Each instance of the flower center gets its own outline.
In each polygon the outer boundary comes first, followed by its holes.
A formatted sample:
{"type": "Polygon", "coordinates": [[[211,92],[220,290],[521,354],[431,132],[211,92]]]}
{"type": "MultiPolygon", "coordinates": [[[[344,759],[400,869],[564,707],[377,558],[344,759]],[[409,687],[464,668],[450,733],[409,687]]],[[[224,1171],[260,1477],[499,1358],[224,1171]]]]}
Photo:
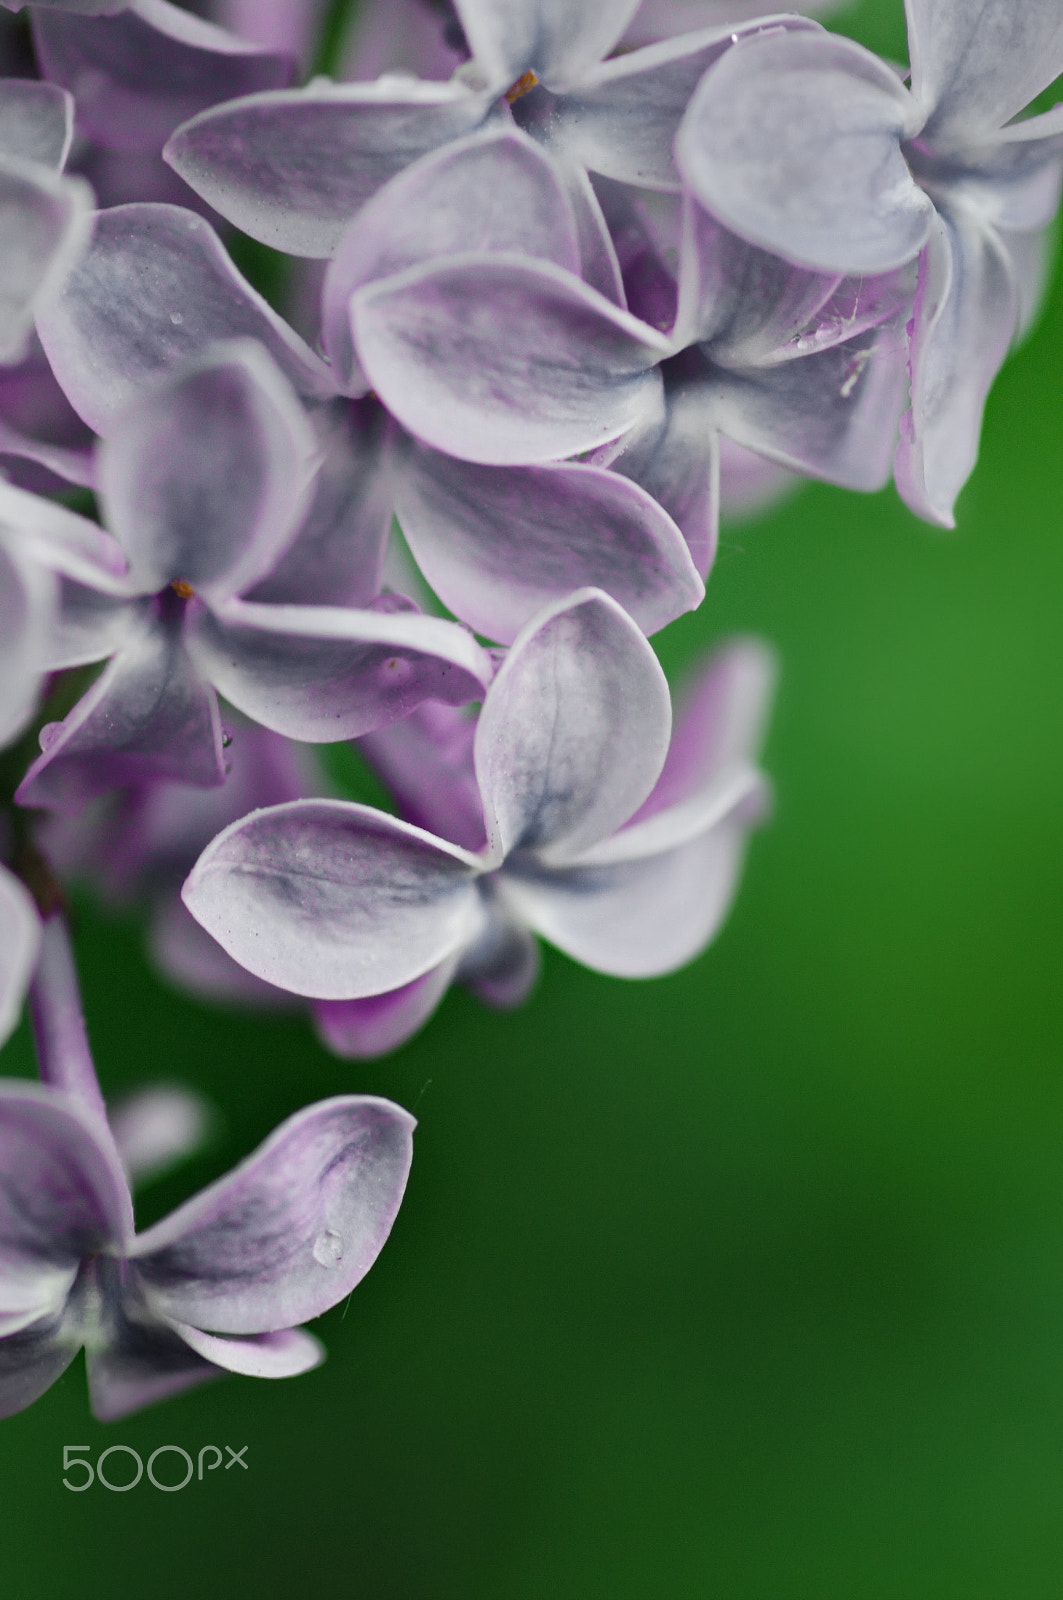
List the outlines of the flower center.
{"type": "Polygon", "coordinates": [[[511,105],[538,86],[539,81],[535,72],[529,69],[522,74],[506,92],[504,98],[511,105]]]}
{"type": "Polygon", "coordinates": [[[188,600],[194,597],[195,591],[192,585],[184,580],[173,580],[170,585],[173,591],[183,600],[188,600]]]}

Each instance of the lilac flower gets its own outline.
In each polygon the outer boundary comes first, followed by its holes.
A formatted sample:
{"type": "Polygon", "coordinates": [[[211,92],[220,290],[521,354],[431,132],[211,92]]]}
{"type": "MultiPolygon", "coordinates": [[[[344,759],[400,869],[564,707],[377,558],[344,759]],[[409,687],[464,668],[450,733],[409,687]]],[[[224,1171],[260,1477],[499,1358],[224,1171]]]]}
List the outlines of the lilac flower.
{"type": "Polygon", "coordinates": [[[215,690],[260,723],[312,743],[353,736],[409,709],[427,694],[461,702],[479,695],[491,672],[489,658],[458,625],[401,611],[262,603],[238,598],[269,575],[299,529],[314,461],[315,439],[294,396],[259,346],[239,342],[215,347],[203,360],[184,366],[124,415],[100,449],[99,475],[103,503],[116,540],[71,514],[8,488],[12,519],[53,534],[51,561],[65,579],[52,667],[108,659],[111,663],[62,724],[49,725],[42,734],[42,752],[17,793],[22,804],[74,810],[100,790],[158,775],[207,786],[224,780],[223,739],[215,690]]]}
{"type": "Polygon", "coordinates": [[[249,1159],[141,1235],[134,1232],[131,1197],[116,1142],[106,1120],[84,1033],[62,922],[50,920],[32,998],[44,1084],[0,1083],[0,1164],[5,1176],[0,1211],[0,1415],[32,1405],[85,1347],[92,1409],[99,1420],[111,1420],[224,1371],[281,1378],[307,1371],[323,1358],[319,1342],[296,1325],[325,1311],[350,1293],[372,1265],[390,1232],[409,1173],[413,1120],[395,1104],[370,1097],[343,1096],[311,1105],[283,1123],[249,1159]]]}
{"type": "MultiPolygon", "coordinates": [[[[751,764],[769,675],[763,653],[754,646],[733,650],[704,687],[704,699],[669,756],[670,701],[661,668],[637,629],[609,597],[585,590],[542,614],[519,638],[488,692],[475,732],[473,757],[481,816],[465,803],[472,795],[407,759],[422,816],[439,818],[463,844],[359,805],[323,800],[271,807],[228,828],[204,853],[183,891],[192,913],[235,959],[265,981],[321,1000],[353,1003],[318,1013],[335,1044],[364,1054],[363,1029],[388,1025],[391,1043],[413,1031],[459,972],[499,1003],[512,1003],[524,993],[536,970],[533,930],[596,971],[639,978],[669,971],[691,958],[715,931],[729,902],[747,830],[763,801],[763,781],[751,764]]],[[[396,729],[391,772],[398,771],[403,733],[396,729]]]]}
{"type": "Polygon", "coordinates": [[[21,882],[0,864],[0,1046],[5,1042],[17,1024],[26,990],[36,963],[40,942],[40,920],[33,900],[21,882]]]}
{"type": "Polygon", "coordinates": [[[682,172],[700,200],[730,228],[760,247],[819,271],[883,273],[923,253],[911,342],[912,404],[895,464],[899,488],[914,511],[951,527],[953,502],[974,464],[985,397],[1016,329],[1038,253],[1030,241],[1057,209],[1063,157],[1063,107],[1023,121],[1010,120],[1063,69],[1063,17],[1053,0],[988,0],[976,6],[953,0],[908,0],[913,85],[909,91],[891,68],[854,43],[822,33],[788,34],[743,41],[710,70],[692,101],[676,144],[682,172]]]}
{"type": "Polygon", "coordinates": [[[0,362],[20,357],[36,309],[53,294],[87,243],[93,201],[89,189],[81,180],[61,176],[72,134],[72,103],[68,95],[47,85],[16,79],[0,79],[0,362]]]}

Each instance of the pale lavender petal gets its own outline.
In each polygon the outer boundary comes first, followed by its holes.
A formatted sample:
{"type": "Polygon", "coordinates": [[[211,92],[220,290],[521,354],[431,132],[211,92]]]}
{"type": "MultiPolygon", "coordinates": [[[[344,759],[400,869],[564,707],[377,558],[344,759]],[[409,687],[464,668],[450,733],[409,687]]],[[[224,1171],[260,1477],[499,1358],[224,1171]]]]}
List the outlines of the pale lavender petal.
{"type": "Polygon", "coordinates": [[[671,707],[666,681],[650,645],[614,600],[596,590],[584,590],[540,614],[517,638],[485,699],[476,734],[475,757],[491,848],[497,859],[515,850],[534,851],[543,860],[566,860],[608,836],[631,816],[654,786],[666,756],[671,724],[671,707]]]}
{"type": "Polygon", "coordinates": [[[826,273],[878,273],[889,271],[915,256],[926,240],[933,212],[932,202],[915,183],[901,153],[900,141],[918,126],[917,109],[895,72],[858,44],[823,33],[793,32],[748,39],[727,51],[705,77],[692,100],[677,137],[676,158],[685,181],[703,205],[739,236],[795,263],[826,273]]]}
{"type": "Polygon", "coordinates": [[[17,793],[19,804],[64,812],[79,811],[89,799],[119,785],[161,778],[208,786],[224,781],[221,726],[215,694],[191,663],[178,630],[149,623],[128,641],[65,720],[42,729],[42,754],[30,768],[17,793]]]}
{"type": "Polygon", "coordinates": [[[104,660],[120,651],[149,616],[148,602],[131,600],[104,592],[93,585],[60,575],[57,613],[47,651],[48,670],[56,671],[104,660]]]}
{"type": "MultiPolygon", "coordinates": [[[[664,37],[718,24],[732,24],[762,17],[763,11],[762,0],[643,0],[625,35],[626,42],[631,45],[642,45],[654,42],[664,37]]],[[[839,9],[844,0],[802,0],[801,4],[793,9],[807,16],[821,16],[839,9]]]]}
{"type": "Polygon", "coordinates": [[[706,578],[715,558],[718,538],[720,441],[717,430],[718,421],[713,393],[705,378],[705,364],[698,360],[698,378],[666,385],[664,413],[644,428],[633,430],[612,462],[614,470],[638,483],[669,513],[683,533],[696,571],[706,578]]]}
{"type": "Polygon", "coordinates": [[[292,995],[262,981],[237,963],[198,923],[176,894],[159,898],[150,911],[147,932],[147,947],[154,965],[171,983],[211,1002],[273,1010],[291,1009],[297,1003],[292,995]]]}
{"type": "Polygon", "coordinates": [[[95,479],[92,456],[88,452],[46,443],[21,433],[0,420],[0,474],[16,485],[38,493],[64,492],[72,486],[95,488],[95,479]]]}
{"type": "Polygon", "coordinates": [[[671,332],[676,321],[677,287],[675,271],[669,267],[666,252],[678,253],[678,243],[660,237],[661,227],[651,213],[656,210],[666,213],[679,210],[679,196],[656,193],[647,196],[638,194],[628,186],[597,175],[593,187],[600,214],[606,223],[621,276],[624,294],[622,301],[632,313],[661,332],[671,332]]]}
{"type": "Polygon", "coordinates": [[[666,40],[636,51],[623,53],[599,64],[557,102],[555,140],[566,155],[598,173],[634,185],[668,190],[679,189],[679,177],[672,151],[678,127],[702,75],[737,40],[748,33],[781,27],[811,29],[817,25],[792,17],[766,17],[744,27],[728,24],[666,40]]]}
{"type": "Polygon", "coordinates": [[[137,591],[127,581],[125,558],[115,540],[95,523],[52,501],[0,481],[0,524],[17,531],[19,544],[33,560],[52,571],[117,597],[128,597],[137,591]]]}
{"type": "Polygon", "coordinates": [[[587,285],[621,308],[627,308],[624,284],[610,228],[595,190],[585,169],[580,165],[561,159],[556,163],[565,183],[569,202],[575,217],[579,254],[579,275],[587,285]]]}
{"type": "Polygon", "coordinates": [[[41,164],[58,172],[63,168],[73,134],[73,100],[66,91],[52,84],[25,79],[0,79],[0,156],[41,164]]]}
{"type": "Polygon", "coordinates": [[[209,1334],[173,1318],[170,1324],[188,1346],[199,1355],[226,1371],[252,1377],[277,1379],[300,1375],[321,1364],[325,1357],[324,1348],[316,1338],[301,1329],[292,1328],[258,1334],[249,1338],[235,1338],[209,1334]]]}
{"type": "Polygon", "coordinates": [[[458,976],[484,1003],[501,1010],[513,1009],[523,1003],[534,987],[539,975],[541,960],[539,943],[523,924],[515,922],[497,905],[493,905],[487,928],[463,959],[458,976]]]}
{"type": "Polygon", "coordinates": [[[0,1336],[0,1419],[12,1416],[32,1405],[64,1372],[78,1352],[79,1342],[60,1313],[54,1313],[0,1336]]]}
{"type": "Polygon", "coordinates": [[[79,128],[103,145],[122,150],[158,150],[177,125],[218,100],[288,85],[295,74],[295,63],[289,55],[270,53],[162,0],[137,0],[117,16],[89,18],[44,11],[34,16],[34,41],[43,74],[75,95],[79,128]]]}
{"type": "Polygon", "coordinates": [[[132,1212],[129,1191],[105,1126],[67,1095],[39,1084],[9,1080],[0,1082],[0,1305],[0,1313],[47,1315],[61,1308],[83,1257],[96,1252],[114,1250],[132,1235],[132,1212]]]}
{"type": "Polygon", "coordinates": [[[129,1253],[152,1307],[166,1317],[220,1334],[255,1334],[283,1330],[320,1314],[348,1295],[363,1278],[384,1245],[402,1200],[412,1156],[413,1117],[391,1102],[373,1097],[342,1096],[307,1107],[282,1123],[254,1154],[138,1238],[129,1253]]]}
{"type": "Polygon", "coordinates": [[[156,1084],[137,1090],[108,1106],[108,1121],[127,1177],[132,1184],[142,1184],[187,1158],[203,1145],[210,1127],[211,1114],[207,1104],[199,1095],[179,1084],[156,1084]]]}
{"type": "MultiPolygon", "coordinates": [[[[56,583],[51,574],[23,552],[18,539],[6,538],[0,528],[0,748],[14,741],[34,711],[46,661],[56,602],[56,583]]],[[[3,513],[3,503],[0,499],[0,517],[3,513]]]]}
{"type": "Polygon", "coordinates": [[[954,525],[953,504],[976,462],[984,406],[989,389],[1009,349],[1018,319],[1018,297],[1010,261],[998,235],[974,213],[956,208],[940,217],[923,260],[913,328],[911,355],[911,410],[904,416],[895,467],[898,490],[915,513],[946,528],[954,525]]]}
{"type": "Polygon", "coordinates": [[[439,699],[454,705],[481,698],[492,671],[490,659],[468,631],[453,622],[416,613],[345,609],[337,607],[270,606],[234,601],[214,611],[200,610],[191,629],[189,647],[201,668],[227,700],[257,722],[283,735],[313,743],[332,742],[361,735],[408,713],[424,699],[439,699]]]}
{"type": "Polygon", "coordinates": [[[199,922],[237,960],[255,975],[290,991],[322,999],[348,999],[386,992],[411,982],[466,945],[478,925],[480,911],[475,882],[483,864],[472,854],[369,808],[343,802],[301,801],[260,811],[227,829],[205,850],[184,887],[183,899],[199,922]]]}
{"type": "MultiPolygon", "coordinates": [[[[467,57],[459,26],[444,13],[428,7],[420,0],[361,0],[349,24],[339,78],[360,82],[377,78],[382,75],[403,73],[421,79],[447,80],[467,57]]],[[[241,0],[245,4],[258,5],[261,0],[241,0]]]]}
{"type": "Polygon", "coordinates": [[[427,701],[408,716],[360,739],[359,748],[395,800],[403,819],[471,851],[481,850],[487,842],[482,805],[473,762],[475,720],[463,709],[427,701]]]}
{"type": "Polygon", "coordinates": [[[520,253],[549,260],[578,274],[580,259],[575,217],[556,167],[531,139],[512,127],[475,134],[431,153],[402,172],[368,201],[342,235],[325,279],[322,302],[324,347],[342,383],[364,389],[352,346],[349,309],[351,296],[358,288],[425,261],[471,251],[520,253]]]}
{"type": "Polygon", "coordinates": [[[1055,243],[1050,230],[1039,229],[1032,232],[1002,232],[1000,238],[1009,258],[1015,283],[1019,309],[1016,339],[1022,339],[1028,334],[1038,318],[1051,282],[1052,270],[1055,264],[1055,243]]]}
{"type": "Polygon", "coordinates": [[[592,466],[571,464],[503,468],[477,467],[422,448],[412,453],[397,490],[396,512],[420,569],[446,606],[478,632],[508,645],[543,606],[587,585],[609,593],[649,635],[700,603],[705,592],[679,528],[646,492],[627,479],[592,466]]]}
{"type": "Polygon", "coordinates": [[[635,11],[640,0],[455,0],[456,8],[474,57],[496,89],[505,89],[529,69],[551,89],[569,88],[616,46],[635,11]]]}
{"type": "Polygon", "coordinates": [[[494,96],[469,90],[459,83],[423,83],[394,76],[366,84],[315,83],[303,90],[269,92],[247,97],[207,110],[176,131],[166,147],[164,157],[194,191],[250,236],[293,255],[322,258],[332,255],[347,223],[370,196],[416,158],[479,127],[490,111],[494,96]]]}
{"type": "Polygon", "coordinates": [[[412,433],[443,452],[486,465],[532,464],[583,452],[618,436],[660,405],[660,380],[655,366],[671,348],[664,338],[559,268],[521,257],[471,255],[412,269],[354,295],[352,316],[361,362],[382,400],[412,433]]]}
{"type": "Polygon", "coordinates": [[[213,229],[191,211],[169,205],[133,204],[97,214],[92,245],[59,294],[38,317],[38,332],[59,381],[77,411],[98,433],[107,435],[117,414],[160,373],[204,352],[213,341],[245,337],[258,340],[300,393],[327,399],[335,390],[328,369],[238,273],[213,229]]]}
{"type": "Polygon", "coordinates": [[[26,990],[36,962],[41,940],[41,924],[34,902],[20,881],[0,864],[0,1046],[7,1041],[19,1018],[26,990]]]}
{"type": "Polygon", "coordinates": [[[129,556],[133,577],[148,592],[180,579],[211,600],[229,597],[266,575],[292,538],[308,498],[316,457],[316,440],[301,406],[280,372],[258,344],[245,340],[218,344],[142,394],[114,419],[112,435],[101,445],[99,475],[104,516],[129,556]]]}
{"type": "Polygon", "coordinates": [[[744,448],[722,435],[719,439],[719,512],[723,519],[741,519],[757,515],[797,488],[802,480],[797,474],[744,448]]]}
{"type": "Polygon", "coordinates": [[[985,222],[1007,229],[1028,230],[1049,225],[1058,210],[1063,172],[1063,104],[1051,112],[1015,123],[982,145],[969,147],[950,163],[917,150],[908,158],[917,177],[925,175],[929,185],[936,181],[948,191],[948,204],[964,203],[981,214],[985,222]]]}
{"type": "Polygon", "coordinates": [[[81,179],[61,177],[44,166],[0,156],[0,360],[20,357],[36,311],[47,307],[86,247],[94,201],[88,186],[81,179]]]}
{"type": "Polygon", "coordinates": [[[956,147],[1003,126],[1063,72],[1063,13],[1055,0],[906,0],[913,93],[924,109],[927,138],[938,146],[956,147]]]}
{"type": "Polygon", "coordinates": [[[311,1008],[321,1041],[334,1053],[347,1059],[369,1059],[393,1051],[420,1029],[436,1011],[452,981],[459,960],[456,953],[411,983],[385,994],[347,1001],[316,1001],[311,1008]]]}
{"type": "MultiPolygon", "coordinates": [[[[99,1423],[118,1421],[148,1406],[182,1393],[204,1381],[222,1376],[224,1369],[198,1356],[174,1330],[168,1327],[150,1325],[124,1338],[120,1345],[86,1352],[86,1370],[92,1415],[99,1423]]],[[[184,1464],[171,1463],[175,1481],[184,1464]]],[[[161,1462],[158,1472],[166,1471],[161,1462]]]]}

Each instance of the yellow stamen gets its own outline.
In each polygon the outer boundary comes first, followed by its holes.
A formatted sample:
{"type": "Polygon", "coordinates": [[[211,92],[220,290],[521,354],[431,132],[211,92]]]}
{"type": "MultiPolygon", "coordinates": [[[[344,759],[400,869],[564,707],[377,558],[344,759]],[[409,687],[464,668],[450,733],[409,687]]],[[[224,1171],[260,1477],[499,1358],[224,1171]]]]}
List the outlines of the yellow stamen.
{"type": "Polygon", "coordinates": [[[505,94],[504,98],[511,105],[538,86],[539,81],[535,72],[529,69],[522,74],[505,94]]]}
{"type": "Polygon", "coordinates": [[[184,600],[188,600],[194,597],[195,593],[193,586],[184,580],[175,580],[171,582],[171,587],[180,598],[184,600]]]}

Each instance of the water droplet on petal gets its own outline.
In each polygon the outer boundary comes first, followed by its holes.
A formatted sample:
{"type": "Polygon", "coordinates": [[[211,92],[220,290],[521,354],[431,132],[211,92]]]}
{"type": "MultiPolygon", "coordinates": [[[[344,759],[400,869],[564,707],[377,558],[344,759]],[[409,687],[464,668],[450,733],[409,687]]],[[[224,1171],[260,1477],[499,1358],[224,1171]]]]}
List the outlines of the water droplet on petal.
{"type": "Polygon", "coordinates": [[[233,735],[229,730],[223,728],[221,732],[221,743],[223,748],[227,749],[233,744],[233,735]]]}
{"type": "Polygon", "coordinates": [[[63,732],[63,722],[55,721],[42,725],[39,734],[39,744],[42,752],[46,753],[53,748],[63,732]]]}
{"type": "Polygon", "coordinates": [[[170,320],[173,325],[178,326],[183,325],[184,318],[182,314],[178,312],[172,312],[170,315],[170,320]]]}
{"type": "Polygon", "coordinates": [[[337,1233],[330,1229],[326,1229],[319,1234],[313,1243],[312,1252],[315,1260],[324,1267],[333,1268],[339,1265],[343,1258],[343,1241],[337,1233]]]}

